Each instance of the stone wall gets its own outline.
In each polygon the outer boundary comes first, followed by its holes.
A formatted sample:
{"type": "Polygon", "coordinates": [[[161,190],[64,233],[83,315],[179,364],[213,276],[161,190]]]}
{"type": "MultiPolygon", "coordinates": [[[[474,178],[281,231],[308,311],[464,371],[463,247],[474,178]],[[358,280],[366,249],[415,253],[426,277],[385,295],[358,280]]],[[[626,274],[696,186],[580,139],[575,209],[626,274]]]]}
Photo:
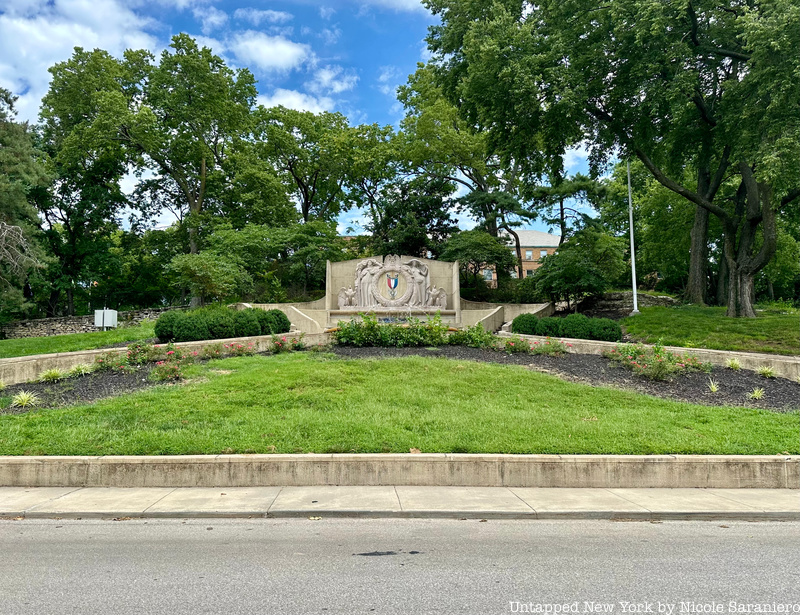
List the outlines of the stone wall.
{"type": "MultiPolygon", "coordinates": [[[[0,327],[0,339],[26,338],[97,331],[101,329],[94,326],[94,314],[83,316],[49,318],[12,322],[0,327]]],[[[145,320],[154,320],[163,312],[175,309],[187,309],[182,307],[167,307],[118,312],[118,326],[136,325],[145,320]]]]}

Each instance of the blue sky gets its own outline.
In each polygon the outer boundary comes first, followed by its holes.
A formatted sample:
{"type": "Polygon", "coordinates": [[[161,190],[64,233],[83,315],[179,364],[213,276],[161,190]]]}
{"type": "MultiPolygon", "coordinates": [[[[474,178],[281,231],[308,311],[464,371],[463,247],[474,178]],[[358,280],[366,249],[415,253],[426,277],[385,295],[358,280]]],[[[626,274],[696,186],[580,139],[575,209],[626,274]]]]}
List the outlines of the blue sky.
{"type": "MultiPolygon", "coordinates": [[[[146,48],[157,54],[167,46],[172,35],[186,31],[226,60],[230,66],[250,68],[258,81],[259,102],[267,106],[281,105],[311,111],[340,111],[354,123],[398,124],[403,112],[395,97],[395,90],[427,55],[424,37],[435,20],[418,0],[287,0],[283,1],[177,0],[0,0],[0,85],[17,94],[20,118],[35,122],[41,97],[46,93],[49,82],[48,67],[71,56],[73,47],[102,48],[117,56],[127,48],[146,48]]],[[[566,157],[569,171],[585,170],[585,156],[580,151],[566,157]]],[[[360,217],[356,211],[340,220],[342,227],[350,225],[360,217]]],[[[536,223],[531,228],[547,230],[536,223]]]]}

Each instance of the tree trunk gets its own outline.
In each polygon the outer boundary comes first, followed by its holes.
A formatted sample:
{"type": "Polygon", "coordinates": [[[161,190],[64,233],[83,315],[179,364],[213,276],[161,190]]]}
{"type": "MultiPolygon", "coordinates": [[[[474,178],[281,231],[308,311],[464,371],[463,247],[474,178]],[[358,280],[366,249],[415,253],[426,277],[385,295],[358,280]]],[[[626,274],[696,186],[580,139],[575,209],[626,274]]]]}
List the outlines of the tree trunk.
{"type": "Polygon", "coordinates": [[[719,267],[716,298],[717,305],[723,306],[727,304],[727,299],[728,278],[729,272],[727,260],[723,255],[720,260],[719,267]]]}
{"type": "Polygon", "coordinates": [[[740,268],[730,267],[728,279],[728,306],[726,316],[739,317],[755,318],[756,314],[754,309],[752,300],[753,290],[753,274],[746,272],[740,268]]]}
{"type": "Polygon", "coordinates": [[[66,289],[67,301],[67,316],[75,316],[74,299],[74,288],[70,287],[66,289]]]}
{"type": "Polygon", "coordinates": [[[696,205],[695,219],[691,234],[689,276],[685,296],[686,300],[697,305],[706,305],[708,246],[707,240],[709,216],[709,211],[696,205]]]}

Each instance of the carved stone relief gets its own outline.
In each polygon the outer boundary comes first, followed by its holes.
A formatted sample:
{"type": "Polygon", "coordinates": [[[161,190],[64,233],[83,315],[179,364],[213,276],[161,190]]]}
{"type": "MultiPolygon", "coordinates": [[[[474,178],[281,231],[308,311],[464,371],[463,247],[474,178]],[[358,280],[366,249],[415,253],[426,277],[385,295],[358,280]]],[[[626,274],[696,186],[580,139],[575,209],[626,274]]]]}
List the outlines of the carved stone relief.
{"type": "Polygon", "coordinates": [[[365,259],[356,266],[354,285],[348,288],[342,287],[338,294],[338,304],[340,310],[355,308],[413,308],[422,309],[429,308],[446,309],[447,295],[443,288],[430,287],[430,273],[427,265],[417,259],[411,259],[403,263],[398,255],[388,255],[382,264],[374,259],[365,259]]]}

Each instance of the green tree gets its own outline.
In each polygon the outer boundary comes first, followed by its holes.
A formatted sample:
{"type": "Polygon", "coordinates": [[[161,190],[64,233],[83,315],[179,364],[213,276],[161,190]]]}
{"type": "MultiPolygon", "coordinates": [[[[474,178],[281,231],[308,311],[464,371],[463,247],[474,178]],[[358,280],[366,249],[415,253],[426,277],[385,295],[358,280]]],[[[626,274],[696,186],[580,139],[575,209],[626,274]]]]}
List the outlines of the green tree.
{"type": "MultiPolygon", "coordinates": [[[[522,272],[522,258],[519,238],[514,229],[524,223],[536,218],[536,212],[522,202],[520,194],[520,166],[515,159],[501,158],[491,146],[488,133],[459,114],[459,109],[446,99],[430,68],[420,65],[407,84],[399,89],[398,97],[406,109],[406,114],[402,122],[404,142],[402,149],[404,158],[409,162],[412,172],[431,178],[449,181],[468,191],[461,201],[461,209],[477,221],[481,228],[496,238],[502,230],[510,235],[515,241],[520,276],[522,272]]],[[[504,271],[498,271],[500,277],[508,274],[504,271]]]]}
{"type": "Polygon", "coordinates": [[[247,292],[251,284],[251,279],[234,260],[210,251],[204,251],[196,254],[182,254],[173,258],[168,267],[168,271],[176,276],[179,285],[189,287],[194,297],[199,297],[201,305],[209,301],[220,301],[241,296],[247,292]]]}
{"type": "Polygon", "coordinates": [[[402,254],[426,257],[429,250],[435,258],[439,255],[447,239],[459,229],[451,215],[451,197],[455,189],[452,183],[444,179],[435,177],[418,176],[410,179],[402,176],[381,191],[378,201],[372,206],[375,212],[367,226],[372,236],[374,252],[378,254],[402,254]]]}
{"type": "Polygon", "coordinates": [[[441,260],[453,262],[458,260],[462,284],[468,284],[474,287],[478,285],[482,270],[488,267],[493,268],[496,272],[507,271],[515,265],[515,260],[508,246],[500,240],[481,230],[471,230],[457,233],[450,237],[440,255],[441,260]]]}
{"type": "Polygon", "coordinates": [[[29,201],[29,194],[34,188],[46,185],[48,179],[42,159],[42,154],[34,147],[32,135],[27,123],[15,122],[14,97],[8,90],[0,88],[0,296],[0,319],[10,315],[20,315],[29,305],[23,294],[23,286],[29,272],[38,264],[40,257],[33,234],[37,224],[36,210],[29,201]]]}
{"type": "MultiPolygon", "coordinates": [[[[516,0],[428,0],[426,4],[442,17],[442,25],[433,28],[428,42],[435,53],[433,60],[448,97],[458,103],[462,114],[488,130],[493,144],[521,160],[527,150],[533,163],[545,164],[570,143],[582,138],[590,139],[592,160],[597,166],[616,150],[637,157],[661,184],[719,220],[724,230],[724,257],[728,267],[728,315],[755,316],[751,299],[754,275],[765,267],[776,250],[776,212],[800,195],[800,178],[795,164],[800,148],[800,117],[795,110],[800,93],[800,63],[795,52],[800,46],[800,6],[790,0],[768,0],[756,3],[721,4],[703,0],[672,4],[653,0],[619,0],[601,5],[585,0],[533,4],[516,0]],[[696,179],[690,186],[683,181],[689,169],[696,179]]],[[[706,245],[705,229],[695,224],[693,255],[706,245]]]]}
{"type": "Polygon", "coordinates": [[[624,240],[608,235],[592,225],[578,232],[560,247],[556,253],[543,258],[541,266],[534,273],[534,281],[537,292],[549,297],[553,301],[566,301],[569,306],[583,298],[602,293],[614,284],[626,270],[623,260],[624,240]]]}
{"type": "Polygon", "coordinates": [[[352,141],[347,119],[340,113],[323,112],[318,114],[279,107],[269,109],[259,107],[254,114],[254,151],[263,164],[269,165],[283,181],[287,191],[298,204],[303,222],[308,222],[313,219],[332,221],[343,211],[349,209],[349,200],[345,189],[352,157],[352,141]]]}

